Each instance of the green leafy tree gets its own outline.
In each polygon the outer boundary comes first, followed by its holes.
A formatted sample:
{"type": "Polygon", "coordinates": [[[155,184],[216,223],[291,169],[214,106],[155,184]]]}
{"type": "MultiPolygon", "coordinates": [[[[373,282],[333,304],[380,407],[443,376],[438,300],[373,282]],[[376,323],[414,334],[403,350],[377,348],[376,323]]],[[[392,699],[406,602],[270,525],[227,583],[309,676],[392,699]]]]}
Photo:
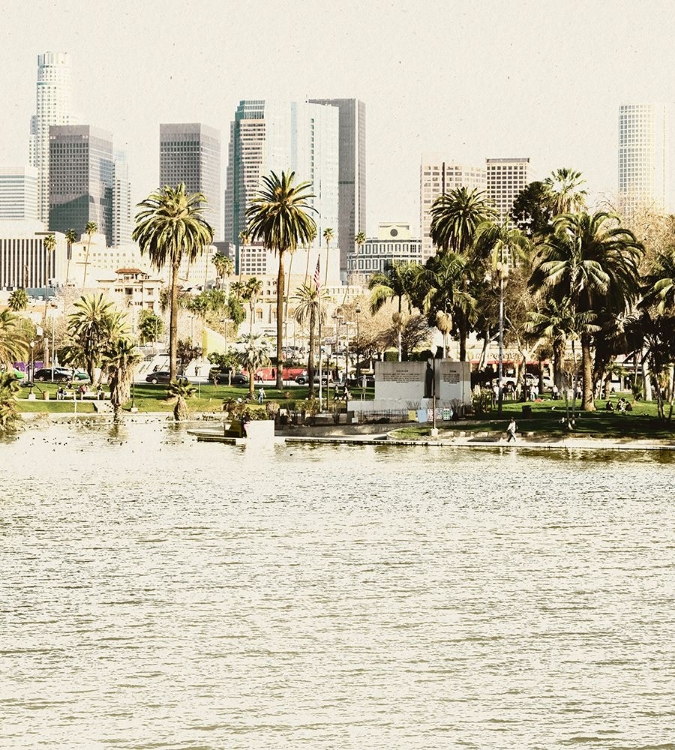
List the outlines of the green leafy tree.
{"type": "Polygon", "coordinates": [[[168,264],[171,268],[169,342],[171,380],[175,379],[177,358],[178,288],[178,273],[182,260],[194,261],[213,240],[213,230],[202,216],[207,199],[200,193],[189,194],[182,183],[176,188],[166,186],[155,192],[139,204],[140,210],[136,217],[136,224],[132,237],[138,243],[142,254],[147,253],[153,266],[159,270],[168,264]]]}
{"type": "Polygon", "coordinates": [[[87,275],[91,243],[93,236],[98,231],[98,227],[96,223],[90,220],[85,227],[85,233],[88,237],[87,246],[85,254],[85,258],[82,289],[84,290],[86,287],[87,275]]]}
{"type": "Polygon", "coordinates": [[[604,212],[590,214],[564,214],[554,221],[555,230],[540,247],[538,261],[530,280],[530,288],[541,295],[550,294],[560,300],[568,298],[574,314],[586,323],[580,334],[582,354],[583,410],[590,411],[595,410],[594,399],[592,350],[593,334],[597,329],[594,318],[601,311],[617,313],[629,310],[637,299],[638,289],[638,266],[641,256],[642,246],[631,232],[620,225],[618,217],[604,212]]]}
{"type": "Polygon", "coordinates": [[[28,296],[26,290],[22,288],[17,288],[11,292],[8,302],[9,308],[14,312],[19,312],[25,310],[28,305],[28,296]]]}
{"type": "Polygon", "coordinates": [[[141,360],[141,356],[134,344],[128,338],[120,337],[109,342],[102,354],[102,360],[109,377],[110,399],[114,413],[114,421],[119,421],[121,406],[129,400],[131,386],[135,370],[141,360]]]}
{"type": "Polygon", "coordinates": [[[510,217],[516,227],[535,240],[540,240],[552,231],[552,221],[554,217],[554,211],[551,205],[551,193],[547,183],[540,181],[534,181],[525,186],[516,197],[510,211],[510,217]]]}
{"type": "Polygon", "coordinates": [[[13,372],[0,371],[0,433],[4,433],[9,432],[15,429],[20,419],[17,406],[18,393],[20,389],[20,384],[13,372]]]}
{"type": "Polygon", "coordinates": [[[277,279],[277,300],[276,309],[277,339],[276,343],[277,365],[277,389],[283,389],[282,363],[283,359],[283,324],[285,277],[284,267],[285,254],[294,252],[297,247],[304,244],[308,245],[316,232],[316,223],[307,213],[314,210],[308,201],[315,196],[310,191],[310,183],[306,182],[294,186],[295,172],[283,172],[279,178],[273,171],[269,176],[263,176],[263,187],[246,212],[248,222],[247,229],[253,239],[261,240],[266,247],[275,251],[279,258],[279,267],[277,279]]]}
{"type": "Polygon", "coordinates": [[[173,411],[174,421],[184,421],[188,419],[189,415],[189,410],[187,404],[187,400],[195,395],[196,389],[186,378],[180,378],[170,383],[168,391],[170,397],[175,399],[175,403],[173,411]]]}
{"type": "Polygon", "coordinates": [[[256,371],[261,368],[270,364],[270,350],[269,343],[261,335],[253,334],[245,335],[240,338],[245,347],[238,357],[239,364],[247,371],[249,380],[249,394],[252,399],[254,395],[255,377],[256,371]]]}
{"type": "Polygon", "coordinates": [[[146,343],[149,341],[157,341],[162,334],[164,329],[164,323],[162,319],[151,310],[147,309],[141,309],[138,320],[138,327],[141,343],[146,343]]]}
{"type": "Polygon", "coordinates": [[[319,321],[325,321],[325,311],[322,305],[322,293],[318,291],[315,284],[302,284],[293,297],[296,302],[295,315],[295,320],[300,326],[308,325],[309,331],[308,375],[309,387],[309,397],[314,398],[314,356],[316,345],[316,328],[319,321]]]}
{"type": "Polygon", "coordinates": [[[25,336],[22,332],[20,318],[8,310],[0,311],[0,365],[4,365],[11,368],[15,362],[22,361],[28,356],[29,348],[29,343],[25,336]]]}

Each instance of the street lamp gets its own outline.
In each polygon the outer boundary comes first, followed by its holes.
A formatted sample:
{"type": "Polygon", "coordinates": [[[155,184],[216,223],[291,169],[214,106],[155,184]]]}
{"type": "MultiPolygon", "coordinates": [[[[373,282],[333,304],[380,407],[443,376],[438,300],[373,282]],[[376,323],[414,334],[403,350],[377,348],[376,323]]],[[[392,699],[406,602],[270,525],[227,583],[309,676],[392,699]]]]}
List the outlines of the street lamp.
{"type": "Polygon", "coordinates": [[[361,308],[358,303],[355,309],[356,317],[356,377],[359,378],[360,376],[360,360],[359,355],[360,335],[359,324],[360,318],[361,308]]]}
{"type": "Polygon", "coordinates": [[[35,341],[31,339],[30,344],[30,358],[31,356],[30,365],[30,389],[29,398],[34,398],[33,390],[34,384],[35,365],[34,362],[34,353],[35,341]]]}

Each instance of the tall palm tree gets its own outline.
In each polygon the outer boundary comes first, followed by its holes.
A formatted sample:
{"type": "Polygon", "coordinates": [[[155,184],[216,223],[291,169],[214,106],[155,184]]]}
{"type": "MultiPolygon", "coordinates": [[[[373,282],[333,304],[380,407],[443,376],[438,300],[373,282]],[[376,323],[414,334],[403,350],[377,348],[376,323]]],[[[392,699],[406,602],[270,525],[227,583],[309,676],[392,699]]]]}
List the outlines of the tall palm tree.
{"type": "MultiPolygon", "coordinates": [[[[334,230],[331,228],[326,228],[323,233],[323,238],[326,243],[326,262],[324,283],[324,287],[328,286],[327,285],[328,275],[329,261],[330,245],[334,237],[334,230]]],[[[305,280],[305,284],[307,284],[307,277],[305,280]]]]}
{"type": "Polygon", "coordinates": [[[142,254],[147,253],[153,266],[159,270],[168,264],[171,269],[170,292],[171,296],[169,335],[170,365],[170,378],[175,380],[177,356],[178,290],[178,271],[184,258],[191,264],[213,240],[213,229],[203,217],[203,212],[206,206],[206,199],[202,193],[188,193],[182,182],[176,188],[166,186],[153,193],[138,205],[141,210],[136,216],[136,226],[131,237],[138,242],[142,254]]]}
{"type": "Polygon", "coordinates": [[[29,343],[21,333],[21,330],[18,317],[8,310],[0,311],[0,365],[4,365],[11,368],[15,362],[24,360],[28,353],[29,349],[29,343]]]}
{"type": "Polygon", "coordinates": [[[8,307],[14,312],[19,312],[25,310],[28,305],[28,296],[26,290],[22,288],[17,288],[12,291],[8,300],[8,307]]]}
{"type": "Polygon", "coordinates": [[[475,189],[471,191],[464,187],[460,187],[440,195],[431,206],[431,225],[430,232],[432,240],[441,252],[451,251],[460,255],[468,255],[472,248],[478,227],[484,222],[494,218],[496,213],[493,207],[489,205],[486,193],[475,189]]]}
{"type": "Polygon", "coordinates": [[[95,371],[101,365],[103,352],[110,342],[126,333],[127,327],[122,314],[115,310],[114,305],[101,294],[95,295],[83,296],[74,303],[74,312],[69,315],[67,330],[70,343],[64,349],[62,357],[64,362],[85,366],[92,383],[95,383],[95,371]]]}
{"type": "Polygon", "coordinates": [[[303,284],[296,292],[293,298],[298,302],[295,312],[295,320],[300,326],[308,325],[309,331],[308,376],[310,398],[314,398],[314,355],[316,343],[315,335],[317,324],[325,321],[325,310],[321,303],[324,296],[323,291],[318,290],[315,284],[303,284]]]}
{"type": "Polygon", "coordinates": [[[648,287],[644,300],[644,305],[655,305],[658,313],[662,315],[665,311],[675,307],[675,248],[671,247],[658,255],[655,261],[653,269],[646,279],[648,287]]]}
{"type": "Polygon", "coordinates": [[[77,233],[74,229],[70,228],[65,232],[65,237],[67,244],[67,258],[66,281],[66,286],[69,282],[70,265],[72,257],[72,248],[73,244],[77,241],[78,237],[77,233]]]}
{"type": "Polygon", "coordinates": [[[594,329],[593,317],[600,312],[620,313],[628,310],[637,299],[638,289],[638,268],[642,247],[631,231],[621,226],[617,216],[603,211],[592,214],[563,214],[554,221],[554,232],[540,247],[538,262],[528,284],[533,290],[542,294],[550,293],[558,299],[569,298],[574,315],[581,314],[587,323],[580,332],[583,373],[583,410],[594,411],[593,388],[592,346],[594,329]]]}
{"type": "Polygon", "coordinates": [[[402,344],[401,337],[404,320],[403,313],[403,301],[408,300],[408,312],[412,306],[410,301],[415,280],[417,276],[419,267],[415,264],[410,262],[394,262],[386,267],[384,272],[376,272],[372,274],[369,283],[371,294],[370,305],[373,315],[388,301],[395,298],[397,302],[397,309],[394,314],[396,317],[394,321],[398,335],[398,350],[399,362],[402,358],[402,344]]]}
{"type": "Polygon", "coordinates": [[[241,338],[241,342],[245,347],[238,357],[239,364],[247,371],[249,382],[249,396],[253,399],[255,384],[255,375],[256,371],[270,363],[269,351],[269,344],[265,338],[259,334],[244,334],[241,338]]]}
{"type": "Polygon", "coordinates": [[[109,377],[110,399],[114,414],[114,421],[118,421],[121,407],[130,397],[130,391],[136,366],[141,360],[141,356],[135,345],[127,337],[119,337],[109,342],[102,355],[102,361],[108,372],[109,377]]]}
{"type": "Polygon", "coordinates": [[[355,272],[358,273],[358,258],[361,248],[365,244],[366,240],[366,235],[364,231],[359,231],[355,236],[354,240],[355,244],[355,253],[354,257],[355,263],[355,272]]]}
{"type": "Polygon", "coordinates": [[[87,246],[85,254],[85,258],[82,289],[84,290],[86,287],[87,273],[89,260],[90,248],[93,235],[97,233],[98,227],[96,223],[90,220],[85,227],[85,232],[88,236],[87,246]]]}
{"type": "Polygon", "coordinates": [[[219,283],[219,288],[222,288],[222,281],[224,278],[228,278],[232,275],[234,268],[234,264],[231,258],[220,253],[216,253],[212,258],[212,261],[216,268],[216,271],[219,283]]]}
{"type": "Polygon", "coordinates": [[[243,292],[243,299],[249,302],[250,319],[249,322],[249,334],[252,335],[255,312],[255,306],[263,290],[263,281],[255,277],[250,277],[245,284],[243,292]]]}
{"type": "Polygon", "coordinates": [[[566,344],[576,333],[579,327],[586,327],[577,325],[577,320],[568,297],[557,299],[553,296],[543,295],[537,308],[528,312],[528,330],[534,337],[546,339],[550,342],[553,354],[553,380],[556,387],[561,391],[570,384],[563,382],[563,369],[566,344]]]}
{"type": "Polygon", "coordinates": [[[580,172],[567,168],[562,168],[554,171],[550,176],[543,180],[543,184],[548,192],[547,201],[555,216],[570,213],[579,212],[585,209],[586,205],[587,192],[583,187],[585,180],[580,172]]]}
{"type": "Polygon", "coordinates": [[[309,244],[316,231],[315,221],[307,213],[314,210],[308,201],[315,196],[309,192],[311,185],[307,181],[294,186],[295,172],[282,172],[280,177],[273,172],[268,176],[264,176],[262,188],[249,207],[246,212],[248,223],[247,228],[252,238],[261,240],[267,248],[273,249],[278,255],[279,265],[277,281],[277,303],[276,308],[277,340],[276,344],[277,362],[276,388],[283,389],[283,309],[285,281],[284,257],[287,252],[293,252],[299,245],[309,244]]]}
{"type": "MultiPolygon", "coordinates": [[[[251,236],[248,229],[244,229],[239,232],[238,237],[242,246],[248,245],[251,240],[251,236]]],[[[238,255],[237,259],[238,269],[238,279],[240,283],[242,279],[241,248],[238,248],[238,255]]]]}

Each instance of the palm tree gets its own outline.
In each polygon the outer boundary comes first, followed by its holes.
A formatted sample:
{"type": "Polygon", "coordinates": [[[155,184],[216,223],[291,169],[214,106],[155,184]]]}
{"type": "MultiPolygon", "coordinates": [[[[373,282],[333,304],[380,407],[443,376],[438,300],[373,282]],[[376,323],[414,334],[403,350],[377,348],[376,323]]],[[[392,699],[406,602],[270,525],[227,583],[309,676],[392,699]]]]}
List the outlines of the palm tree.
{"type": "MultiPolygon", "coordinates": [[[[238,236],[241,244],[244,247],[250,243],[251,237],[250,233],[247,228],[240,231],[238,236]]],[[[238,248],[239,251],[237,260],[238,266],[238,279],[241,283],[242,275],[241,250],[242,249],[238,248]]]]}
{"type": "Polygon", "coordinates": [[[268,341],[258,334],[246,334],[241,337],[241,343],[243,343],[245,348],[238,357],[239,363],[248,372],[249,384],[249,395],[253,399],[255,384],[255,372],[262,367],[267,366],[270,362],[268,341]]]}
{"type": "Polygon", "coordinates": [[[6,372],[0,371],[0,433],[7,432],[13,429],[20,418],[17,407],[17,395],[20,389],[20,384],[13,372],[6,372]]]}
{"type": "Polygon", "coordinates": [[[563,369],[566,344],[576,333],[579,326],[569,298],[564,296],[560,299],[547,295],[542,298],[539,306],[528,313],[528,330],[534,337],[546,339],[550,342],[553,354],[553,382],[560,392],[569,383],[563,383],[563,369]]]}
{"type": "Polygon", "coordinates": [[[564,167],[553,172],[543,183],[548,192],[547,202],[552,210],[554,217],[563,214],[579,212],[585,209],[587,193],[581,186],[585,184],[585,180],[580,172],[564,167]]]}
{"type": "Polygon", "coordinates": [[[28,353],[29,349],[29,343],[21,333],[19,318],[7,309],[0,312],[0,365],[4,365],[11,368],[15,362],[24,360],[28,353]]]}
{"type": "Polygon", "coordinates": [[[303,284],[296,292],[293,298],[298,302],[295,312],[295,320],[300,327],[308,323],[309,331],[308,376],[309,388],[309,397],[314,398],[314,365],[315,335],[317,323],[325,321],[325,312],[321,303],[324,296],[323,292],[318,290],[314,284],[303,284]]]}
{"type": "Polygon", "coordinates": [[[75,311],[68,316],[68,325],[67,329],[70,342],[64,349],[62,357],[64,362],[85,366],[92,383],[95,383],[95,371],[101,365],[103,353],[112,340],[124,335],[126,328],[123,315],[115,310],[112,302],[104,299],[104,294],[84,296],[74,303],[75,311]]]}
{"type": "Polygon", "coordinates": [[[372,274],[369,283],[371,294],[370,305],[371,311],[374,315],[386,302],[393,298],[397,299],[397,310],[394,314],[396,317],[394,321],[398,334],[398,350],[399,362],[402,358],[402,344],[401,337],[404,320],[403,311],[403,300],[408,299],[408,309],[412,306],[410,302],[414,281],[417,277],[419,267],[415,264],[410,262],[395,262],[386,266],[385,272],[376,272],[372,274]]]}
{"type": "Polygon", "coordinates": [[[187,405],[187,399],[191,398],[197,389],[185,378],[180,378],[169,383],[169,396],[177,399],[173,411],[174,421],[185,421],[189,416],[189,411],[187,405]]]}
{"type": "MultiPolygon", "coordinates": [[[[326,228],[323,233],[323,238],[326,243],[326,265],[325,272],[324,287],[327,286],[328,275],[329,261],[330,244],[334,237],[334,230],[331,228],[326,228]]],[[[305,284],[307,284],[307,277],[305,280],[305,284]]]]}
{"type": "Polygon", "coordinates": [[[586,322],[580,334],[582,352],[583,410],[594,411],[591,349],[595,327],[594,320],[599,311],[619,313],[630,309],[638,294],[638,264],[643,248],[631,231],[621,226],[617,216],[603,211],[592,214],[563,214],[554,221],[554,232],[540,247],[538,263],[530,279],[530,287],[541,294],[551,293],[558,301],[568,297],[574,314],[586,322]]]}
{"type": "Polygon", "coordinates": [[[141,254],[147,253],[153,266],[159,270],[167,265],[171,266],[169,343],[170,359],[170,378],[175,380],[176,370],[178,308],[178,271],[184,258],[191,264],[213,240],[213,229],[202,216],[207,201],[201,193],[188,193],[182,182],[175,188],[166,186],[153,193],[138,205],[142,210],[136,215],[136,226],[131,237],[139,243],[141,254]]]}
{"type": "Polygon", "coordinates": [[[72,245],[78,240],[78,236],[75,230],[71,228],[67,230],[65,234],[65,238],[67,243],[67,260],[66,281],[66,285],[68,285],[69,281],[70,264],[72,257],[72,245]]]}
{"type": "Polygon", "coordinates": [[[219,282],[219,288],[222,288],[222,281],[224,278],[228,278],[232,275],[234,268],[234,264],[231,258],[220,253],[216,253],[212,258],[212,261],[216,267],[216,271],[219,282]]]}
{"type": "Polygon", "coordinates": [[[114,421],[118,421],[121,405],[130,399],[130,390],[136,365],[141,361],[141,356],[136,347],[130,340],[124,337],[120,337],[110,341],[103,353],[102,359],[104,365],[107,369],[109,376],[110,399],[114,413],[114,421]]]}
{"type": "Polygon", "coordinates": [[[28,296],[26,290],[22,288],[17,288],[11,292],[8,301],[9,308],[14,312],[19,312],[25,310],[28,305],[28,296]]]}
{"type": "Polygon", "coordinates": [[[243,292],[243,299],[248,301],[250,313],[249,330],[249,334],[252,336],[255,311],[255,306],[263,290],[263,281],[255,277],[250,277],[245,284],[243,292]]]}
{"type": "Polygon", "coordinates": [[[644,301],[644,305],[655,305],[658,313],[661,315],[669,309],[675,307],[675,248],[671,247],[657,256],[653,269],[647,278],[648,289],[644,301]]]}
{"type": "Polygon", "coordinates": [[[276,344],[277,362],[276,388],[283,389],[283,309],[285,281],[284,274],[284,255],[288,252],[293,252],[300,244],[309,244],[316,231],[316,224],[307,212],[314,210],[308,201],[315,196],[309,192],[310,183],[304,182],[294,187],[295,172],[282,172],[280,178],[273,172],[268,176],[263,176],[263,187],[246,212],[248,223],[248,230],[252,238],[262,240],[265,246],[272,249],[278,254],[279,266],[277,281],[277,340],[276,344]]]}
{"type": "Polygon", "coordinates": [[[87,274],[89,260],[90,248],[93,235],[98,231],[98,227],[96,223],[90,220],[85,227],[85,232],[88,236],[87,248],[86,248],[84,268],[82,289],[84,290],[86,286],[87,274]]]}
{"type": "Polygon", "coordinates": [[[355,244],[354,265],[355,269],[355,273],[359,274],[358,273],[358,256],[361,248],[366,241],[366,237],[365,232],[359,231],[355,236],[354,240],[355,244]]]}
{"type": "Polygon", "coordinates": [[[469,192],[466,187],[460,187],[440,195],[431,206],[431,225],[430,232],[432,240],[441,252],[451,251],[460,255],[468,255],[471,251],[478,227],[484,222],[494,218],[496,214],[495,210],[489,205],[486,193],[475,189],[469,192]]]}

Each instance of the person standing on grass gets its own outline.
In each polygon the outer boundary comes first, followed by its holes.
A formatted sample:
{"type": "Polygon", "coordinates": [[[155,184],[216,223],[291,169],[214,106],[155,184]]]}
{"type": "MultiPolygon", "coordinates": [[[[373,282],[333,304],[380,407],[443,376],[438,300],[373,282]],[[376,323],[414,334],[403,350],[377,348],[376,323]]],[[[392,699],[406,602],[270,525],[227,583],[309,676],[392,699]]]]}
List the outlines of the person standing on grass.
{"type": "Polygon", "coordinates": [[[516,442],[516,438],[517,426],[515,420],[512,418],[507,428],[507,442],[516,442]]]}

